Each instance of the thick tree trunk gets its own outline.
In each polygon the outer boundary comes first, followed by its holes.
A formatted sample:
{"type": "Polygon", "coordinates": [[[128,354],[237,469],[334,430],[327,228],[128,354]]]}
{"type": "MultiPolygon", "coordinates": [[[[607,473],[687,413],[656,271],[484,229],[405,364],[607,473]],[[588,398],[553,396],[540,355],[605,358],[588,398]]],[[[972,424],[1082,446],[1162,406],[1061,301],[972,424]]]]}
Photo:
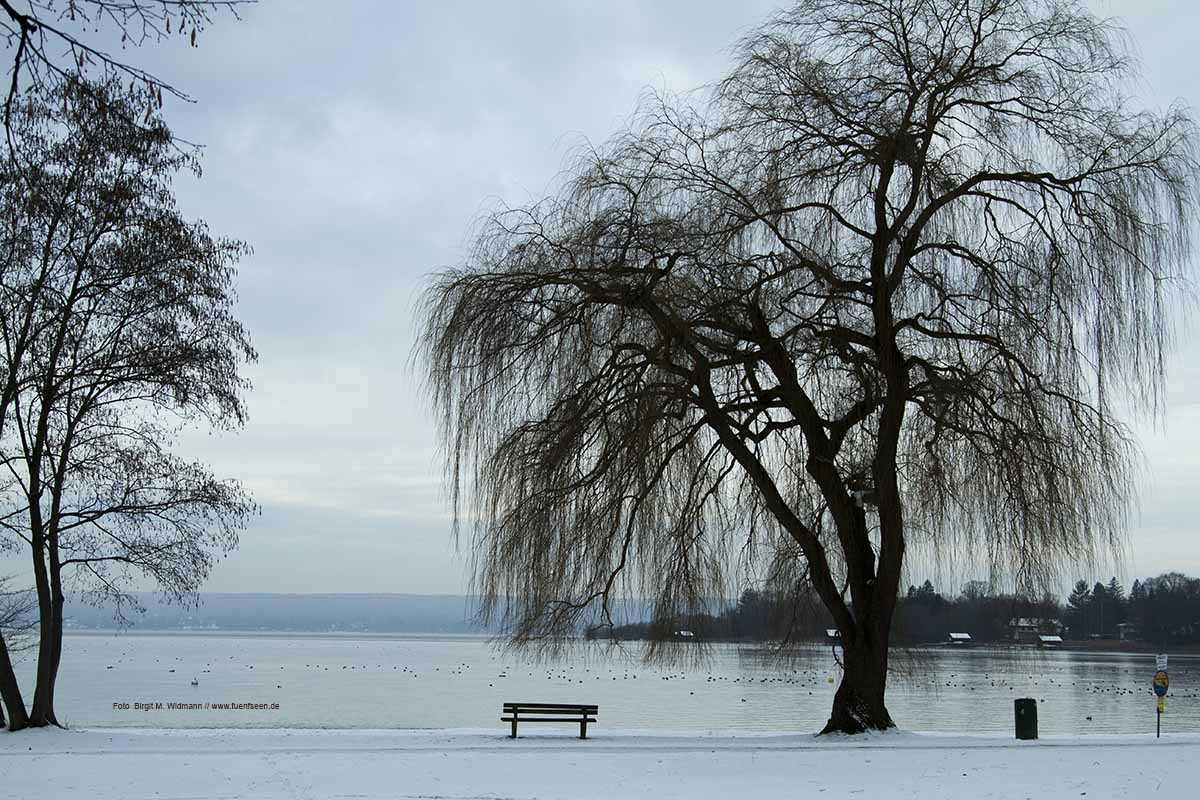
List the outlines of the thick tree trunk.
{"type": "Polygon", "coordinates": [[[887,671],[887,642],[871,643],[856,637],[855,643],[843,648],[843,676],[834,698],[831,715],[821,734],[837,732],[851,734],[861,733],[872,730],[885,730],[895,726],[886,707],[885,694],[887,671]]]}
{"type": "MultiPolygon", "coordinates": [[[[54,615],[50,625],[49,634],[39,648],[39,654],[33,707],[30,712],[29,722],[30,726],[59,726],[54,709],[54,692],[59,659],[61,652],[61,616],[54,615]]],[[[50,606],[61,615],[62,604],[55,599],[50,606]]]]}
{"type": "MultiPolygon", "coordinates": [[[[58,726],[53,707],[53,684],[56,607],[43,555],[44,551],[44,541],[41,536],[35,536],[33,546],[35,584],[39,603],[39,644],[34,699],[29,718],[29,725],[35,727],[58,726]]],[[[34,514],[35,530],[41,530],[41,515],[34,514]]]]}
{"type": "Polygon", "coordinates": [[[19,730],[28,726],[28,717],[4,638],[0,634],[0,698],[7,709],[9,730],[19,730]]]}
{"type": "Polygon", "coordinates": [[[54,709],[54,704],[57,675],[61,664],[63,633],[63,615],[65,598],[61,586],[61,567],[55,562],[52,571],[52,604],[54,615],[49,667],[46,671],[46,677],[48,684],[45,694],[47,700],[48,712],[47,719],[51,724],[58,725],[54,709]]]}
{"type": "Polygon", "coordinates": [[[60,726],[55,714],[53,704],[53,689],[54,679],[52,663],[52,657],[48,648],[44,657],[40,654],[37,669],[37,680],[34,697],[34,701],[29,718],[30,727],[60,726]]]}

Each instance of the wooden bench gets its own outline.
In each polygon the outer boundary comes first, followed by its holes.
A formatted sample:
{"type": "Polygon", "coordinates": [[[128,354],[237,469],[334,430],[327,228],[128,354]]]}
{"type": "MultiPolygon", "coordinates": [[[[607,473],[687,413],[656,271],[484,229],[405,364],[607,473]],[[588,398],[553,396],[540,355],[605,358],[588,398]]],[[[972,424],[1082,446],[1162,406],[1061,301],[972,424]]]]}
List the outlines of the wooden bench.
{"type": "Polygon", "coordinates": [[[580,739],[586,739],[587,726],[589,722],[597,722],[598,705],[539,703],[504,703],[501,721],[511,723],[511,738],[516,738],[518,722],[578,722],[580,726],[580,739]]]}

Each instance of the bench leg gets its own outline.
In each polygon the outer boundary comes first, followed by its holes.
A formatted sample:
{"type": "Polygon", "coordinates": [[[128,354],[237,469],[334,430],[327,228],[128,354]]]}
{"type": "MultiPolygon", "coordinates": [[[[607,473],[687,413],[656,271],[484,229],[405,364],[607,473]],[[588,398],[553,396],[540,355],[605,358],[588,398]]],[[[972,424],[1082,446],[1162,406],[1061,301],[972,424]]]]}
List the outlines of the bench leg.
{"type": "Polygon", "coordinates": [[[586,739],[587,722],[586,719],[581,721],[580,738],[582,739],[586,739]]]}
{"type": "Polygon", "coordinates": [[[511,724],[511,733],[510,738],[517,738],[517,729],[518,723],[516,718],[514,717],[511,724]]]}

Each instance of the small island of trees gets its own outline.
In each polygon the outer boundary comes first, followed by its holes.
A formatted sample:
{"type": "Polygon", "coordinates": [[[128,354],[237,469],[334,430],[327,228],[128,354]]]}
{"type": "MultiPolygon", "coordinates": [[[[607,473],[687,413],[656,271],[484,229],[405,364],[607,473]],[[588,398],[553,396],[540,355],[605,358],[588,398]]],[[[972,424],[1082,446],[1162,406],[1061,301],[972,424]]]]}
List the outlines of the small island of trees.
{"type": "MultiPolygon", "coordinates": [[[[1059,635],[1072,646],[1084,644],[1131,649],[1154,647],[1200,645],[1200,580],[1175,571],[1150,578],[1134,580],[1128,594],[1115,576],[1106,582],[1078,580],[1064,603],[1052,594],[1032,597],[993,591],[985,581],[968,581],[957,595],[940,592],[930,580],[909,587],[897,605],[896,641],[911,646],[947,643],[951,632],[968,632],[972,643],[1005,644],[1018,641],[1017,629],[1031,624],[1040,633],[1059,635]]],[[[822,642],[830,638],[827,632],[835,626],[815,596],[806,603],[770,590],[746,588],[735,603],[714,614],[699,614],[674,621],[638,622],[589,631],[588,637],[651,641],[676,638],[684,631],[697,641],[822,642]]]]}

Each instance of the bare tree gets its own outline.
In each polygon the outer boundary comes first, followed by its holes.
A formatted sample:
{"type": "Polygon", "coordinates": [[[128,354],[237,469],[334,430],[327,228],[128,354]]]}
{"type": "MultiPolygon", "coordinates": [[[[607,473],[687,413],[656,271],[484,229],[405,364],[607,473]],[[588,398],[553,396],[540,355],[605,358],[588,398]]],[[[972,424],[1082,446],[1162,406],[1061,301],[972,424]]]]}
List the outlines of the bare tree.
{"type": "Polygon", "coordinates": [[[81,75],[90,78],[83,86],[111,84],[115,80],[131,81],[143,90],[146,103],[133,110],[135,120],[144,113],[146,122],[162,104],[163,92],[188,101],[188,95],[170,83],[112,54],[102,39],[102,33],[115,40],[118,33],[120,48],[179,36],[195,48],[198,35],[211,23],[214,12],[225,11],[236,17],[239,9],[255,0],[0,0],[0,35],[11,52],[10,81],[4,105],[5,124],[8,129],[14,104],[21,95],[43,98],[59,95],[64,85],[81,75]]]}
{"type": "Polygon", "coordinates": [[[785,581],[809,581],[841,631],[843,673],[825,731],[856,732],[893,726],[885,701],[891,628],[906,552],[975,554],[1030,588],[1060,564],[1106,548],[1121,537],[1134,446],[1111,398],[1154,412],[1170,330],[1169,303],[1192,258],[1198,172],[1193,123],[1182,109],[1140,111],[1128,93],[1136,72],[1123,29],[1071,0],[801,0],[740,42],[733,71],[699,103],[650,99],[631,128],[600,149],[583,152],[564,191],[531,207],[505,210],[482,219],[467,264],[441,273],[424,297],[420,350],[440,424],[458,524],[471,527],[484,616],[503,616],[518,643],[567,637],[622,593],[654,597],[659,619],[679,618],[730,589],[732,569],[765,562],[785,581]]]}
{"type": "Polygon", "coordinates": [[[41,142],[37,168],[13,169],[9,201],[28,218],[20,227],[39,242],[31,260],[7,267],[8,313],[4,326],[6,352],[22,352],[23,360],[4,365],[16,390],[11,400],[10,429],[1,439],[3,463],[11,475],[18,514],[5,516],[4,525],[30,552],[39,606],[39,647],[37,681],[29,725],[57,724],[52,698],[61,652],[65,578],[72,576],[81,591],[116,601],[118,609],[129,599],[128,578],[140,574],[176,600],[194,596],[216,557],[231,549],[253,506],[239,486],[169,453],[179,423],[239,426],[244,417],[240,364],[256,356],[233,312],[234,264],[246,247],[240,242],[212,238],[203,224],[185,220],[176,209],[170,181],[177,171],[195,166],[177,147],[160,119],[136,125],[127,113],[93,113],[94,102],[127,106],[138,99],[111,85],[69,92],[63,113],[47,117],[48,104],[30,103],[21,109],[42,136],[25,135],[26,143],[41,142]]]}

